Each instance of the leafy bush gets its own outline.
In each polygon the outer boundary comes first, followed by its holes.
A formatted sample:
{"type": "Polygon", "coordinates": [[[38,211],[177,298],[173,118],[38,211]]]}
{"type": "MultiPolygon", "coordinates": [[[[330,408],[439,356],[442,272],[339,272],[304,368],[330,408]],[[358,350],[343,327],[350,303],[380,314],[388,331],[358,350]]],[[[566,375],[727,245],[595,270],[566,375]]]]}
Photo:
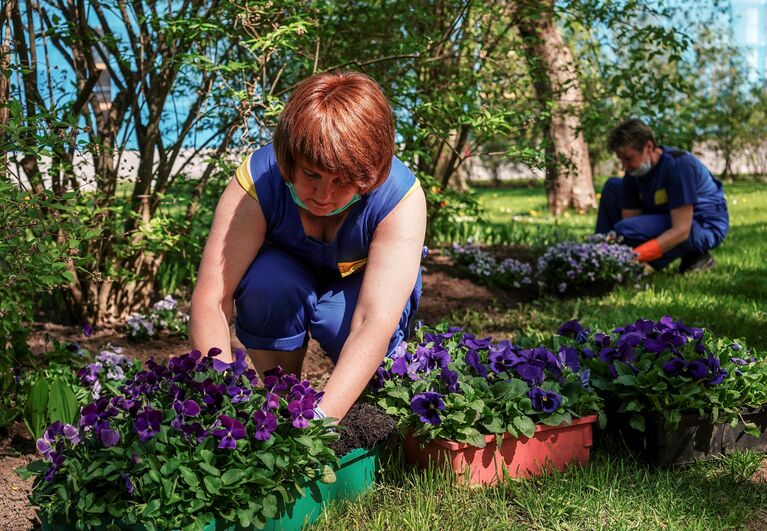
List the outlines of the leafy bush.
{"type": "MultiPolygon", "coordinates": [[[[591,370],[592,384],[615,411],[631,415],[630,424],[637,430],[644,431],[644,414],[651,413],[661,415],[669,429],[676,429],[683,414],[696,413],[716,423],[729,422],[736,425],[744,409],[761,407],[767,404],[767,358],[748,349],[743,340],[733,341],[726,338],[717,338],[707,330],[688,326],[667,316],[657,321],[642,319],[607,333],[598,331],[593,334],[575,321],[566,322],[557,332],[562,337],[556,344],[577,350],[582,364],[591,370]]],[[[746,423],[747,432],[757,436],[761,432],[756,425],[746,423]]]]}
{"type": "Polygon", "coordinates": [[[376,403],[397,420],[399,430],[411,430],[420,440],[447,439],[485,447],[485,435],[509,433],[514,436],[532,437],[537,423],[556,425],[601,410],[601,402],[589,385],[589,371],[582,368],[575,349],[563,346],[557,353],[543,347],[524,348],[504,340],[494,343],[489,337],[481,339],[443,323],[434,329],[421,328],[416,332],[417,341],[409,345],[404,343],[383,363],[368,386],[367,399],[376,403]]]}
{"type": "Polygon", "coordinates": [[[278,369],[268,372],[259,388],[255,371],[246,367],[244,351],[237,351],[235,361],[229,364],[212,358],[221,351],[214,349],[205,357],[198,350],[170,359],[166,366],[147,361],[146,368],[125,384],[120,395],[111,399],[102,397],[83,408],[77,426],[54,422],[36,444],[45,459],[18,470],[23,477],[36,476],[30,499],[48,521],[91,527],[114,523],[141,524],[150,529],[167,529],[190,525],[201,527],[213,518],[262,528],[266,518],[275,517],[280,503],[290,503],[299,491],[299,484],[306,477],[333,480],[332,469],[327,465],[336,459],[325,443],[338,437],[328,419],[313,420],[313,409],[322,395],[305,382],[278,369]]]}
{"type": "Polygon", "coordinates": [[[34,318],[35,303],[45,293],[49,293],[69,283],[73,277],[71,272],[82,265],[85,260],[78,255],[77,248],[82,239],[94,237],[101,231],[89,229],[79,216],[79,212],[74,205],[74,193],[57,197],[51,192],[35,194],[20,189],[9,182],[0,179],[0,251],[0,428],[5,427],[18,417],[24,405],[19,403],[19,372],[23,366],[30,366],[31,353],[27,344],[29,324],[34,318]],[[55,235],[64,230],[71,235],[71,239],[57,240],[55,235]]]}

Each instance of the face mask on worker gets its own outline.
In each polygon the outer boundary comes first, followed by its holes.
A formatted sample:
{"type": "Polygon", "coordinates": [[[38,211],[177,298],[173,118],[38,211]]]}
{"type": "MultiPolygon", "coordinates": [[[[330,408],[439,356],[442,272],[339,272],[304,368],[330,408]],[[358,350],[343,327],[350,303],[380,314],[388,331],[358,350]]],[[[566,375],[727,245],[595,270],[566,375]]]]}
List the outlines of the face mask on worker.
{"type": "Polygon", "coordinates": [[[649,154],[646,159],[641,163],[639,167],[631,171],[627,172],[630,175],[634,177],[642,177],[646,175],[652,168],[652,159],[649,154]]]}
{"type": "MultiPolygon", "coordinates": [[[[351,200],[344,205],[324,215],[326,217],[336,215],[344,211],[360,200],[360,195],[355,193],[351,200]]],[[[309,210],[305,203],[299,198],[295,191],[294,187],[292,183],[286,181],[286,185],[288,186],[292,199],[296,205],[306,210],[309,210]]]]}

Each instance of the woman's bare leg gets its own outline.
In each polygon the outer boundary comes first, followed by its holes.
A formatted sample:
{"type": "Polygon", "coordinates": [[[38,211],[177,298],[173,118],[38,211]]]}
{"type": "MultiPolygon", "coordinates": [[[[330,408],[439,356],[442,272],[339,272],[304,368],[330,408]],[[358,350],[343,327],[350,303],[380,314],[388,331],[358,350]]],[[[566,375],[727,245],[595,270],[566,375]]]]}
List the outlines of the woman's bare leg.
{"type": "Polygon", "coordinates": [[[267,370],[271,369],[277,366],[281,366],[286,373],[291,373],[296,375],[300,378],[303,362],[308,348],[305,346],[301,348],[293,351],[280,351],[249,349],[248,351],[254,366],[261,376],[267,370]]]}

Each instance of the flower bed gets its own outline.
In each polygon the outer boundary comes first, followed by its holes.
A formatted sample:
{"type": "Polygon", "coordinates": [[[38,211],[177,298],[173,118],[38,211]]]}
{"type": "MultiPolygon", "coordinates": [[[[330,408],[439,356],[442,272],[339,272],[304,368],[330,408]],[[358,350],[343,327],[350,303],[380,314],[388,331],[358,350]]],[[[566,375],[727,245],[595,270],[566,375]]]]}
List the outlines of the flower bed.
{"type": "Polygon", "coordinates": [[[739,445],[757,444],[764,428],[764,421],[757,425],[749,414],[767,404],[767,358],[748,349],[743,340],[735,341],[725,338],[717,338],[705,329],[689,327],[669,317],[664,317],[658,321],[642,320],[604,332],[592,333],[575,321],[565,323],[558,331],[561,337],[555,344],[576,349],[582,363],[591,370],[592,384],[604,397],[609,415],[608,424],[622,433],[632,447],[648,451],[650,459],[659,463],[674,464],[727,452],[739,445]],[[690,442],[693,447],[662,450],[672,440],[690,442]],[[695,437],[690,434],[689,426],[694,426],[695,437]],[[693,457],[675,458],[685,453],[693,457]],[[728,424],[729,429],[715,427],[728,424]]]}
{"type": "Polygon", "coordinates": [[[465,245],[455,244],[451,247],[450,252],[456,264],[465,268],[471,276],[482,282],[505,289],[516,289],[533,286],[533,271],[530,265],[512,258],[505,258],[499,262],[492,254],[469,241],[465,245]]]}
{"type": "Polygon", "coordinates": [[[621,244],[619,239],[613,235],[592,235],[584,242],[565,242],[548,247],[538,259],[535,270],[530,264],[510,258],[499,259],[490,252],[470,242],[463,245],[454,244],[449,251],[456,264],[463,268],[470,276],[481,282],[504,289],[528,289],[536,285],[543,292],[559,295],[594,295],[606,293],[618,285],[638,281],[644,276],[643,267],[637,260],[631,247],[621,244]]]}
{"type": "Polygon", "coordinates": [[[603,235],[593,235],[585,243],[565,242],[549,247],[537,262],[538,284],[546,291],[557,294],[598,294],[607,292],[617,285],[637,281],[643,277],[643,267],[637,260],[632,248],[603,235]]]}
{"type": "Polygon", "coordinates": [[[399,429],[426,444],[437,439],[469,444],[477,448],[485,448],[490,434],[500,441],[505,434],[517,438],[534,438],[538,425],[557,426],[569,424],[573,419],[601,410],[601,402],[589,385],[589,371],[582,370],[575,350],[565,347],[555,352],[544,347],[522,348],[507,341],[493,342],[490,337],[482,339],[443,324],[434,329],[421,328],[416,332],[418,341],[410,345],[403,343],[391,358],[387,358],[370,383],[368,397],[396,419],[399,429]]]}
{"type": "Polygon", "coordinates": [[[31,498],[46,521],[92,527],[118,522],[123,525],[143,524],[147,529],[205,525],[214,518],[221,523],[263,527],[267,519],[276,517],[280,506],[290,505],[298,495],[302,478],[332,480],[335,455],[326,443],[338,437],[327,420],[313,420],[313,410],[321,396],[306,382],[277,370],[266,375],[263,387],[256,387],[256,372],[245,367],[245,352],[237,351],[237,359],[231,365],[213,359],[214,349],[206,358],[196,351],[171,359],[166,366],[151,362],[122,388],[123,394],[111,399],[103,397],[83,408],[78,426],[53,423],[37,443],[46,460],[30,464],[22,474],[36,476],[31,498]]]}
{"type": "Polygon", "coordinates": [[[165,330],[172,334],[186,337],[189,315],[178,308],[178,302],[170,294],[154,303],[148,314],[135,313],[131,314],[125,324],[126,335],[130,339],[136,341],[144,340],[154,336],[158,330],[165,330]]]}

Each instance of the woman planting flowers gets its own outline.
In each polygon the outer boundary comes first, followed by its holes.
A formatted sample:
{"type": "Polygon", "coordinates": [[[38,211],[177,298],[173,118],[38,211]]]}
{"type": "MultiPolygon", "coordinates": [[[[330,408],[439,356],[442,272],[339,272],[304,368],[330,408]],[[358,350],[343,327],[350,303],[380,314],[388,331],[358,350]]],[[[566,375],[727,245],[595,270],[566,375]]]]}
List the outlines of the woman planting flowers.
{"type": "Polygon", "coordinates": [[[255,366],[262,372],[278,365],[295,374],[300,371],[310,333],[337,364],[326,386],[322,407],[313,413],[342,419],[388,352],[392,352],[405,337],[420,296],[419,264],[425,231],[426,211],[424,194],[412,173],[394,155],[394,133],[392,112],[379,86],[369,77],[356,73],[328,73],[312,76],[300,84],[285,107],[274,134],[274,143],[257,150],[245,159],[220,200],[200,266],[199,279],[193,295],[190,332],[193,345],[200,350],[222,346],[219,360],[232,361],[228,322],[237,306],[236,330],[239,340],[251,350],[255,366]]]}

